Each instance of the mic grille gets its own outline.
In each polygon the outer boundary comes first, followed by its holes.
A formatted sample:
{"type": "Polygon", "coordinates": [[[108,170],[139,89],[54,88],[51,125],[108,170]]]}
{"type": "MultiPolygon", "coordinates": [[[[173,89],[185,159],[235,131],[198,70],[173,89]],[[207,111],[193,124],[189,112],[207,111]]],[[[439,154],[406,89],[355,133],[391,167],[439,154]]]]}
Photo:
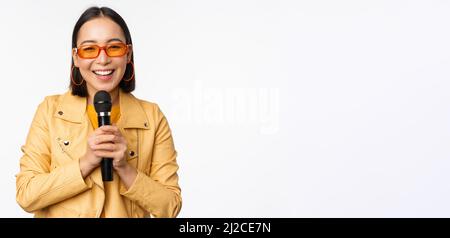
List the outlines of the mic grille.
{"type": "Polygon", "coordinates": [[[101,90],[96,93],[94,97],[94,106],[97,113],[104,112],[110,112],[111,110],[112,105],[111,101],[111,97],[109,93],[103,90],[101,90]]]}

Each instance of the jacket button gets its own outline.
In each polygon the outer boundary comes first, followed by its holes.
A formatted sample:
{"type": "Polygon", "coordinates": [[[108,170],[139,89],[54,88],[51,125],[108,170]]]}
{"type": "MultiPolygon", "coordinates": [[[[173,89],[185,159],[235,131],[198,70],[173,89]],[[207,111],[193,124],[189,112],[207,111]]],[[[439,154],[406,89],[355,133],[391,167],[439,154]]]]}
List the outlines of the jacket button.
{"type": "Polygon", "coordinates": [[[65,146],[69,145],[69,143],[71,142],[67,141],[62,142],[65,144],[63,145],[67,145],[65,146]]]}
{"type": "Polygon", "coordinates": [[[58,111],[59,116],[60,115],[63,115],[64,114],[63,111],[58,111]]]}
{"type": "Polygon", "coordinates": [[[148,124],[146,123],[143,124],[145,125],[143,126],[148,127],[148,124]]]}
{"type": "Polygon", "coordinates": [[[134,151],[130,151],[129,154],[130,156],[134,156],[135,154],[135,152],[134,151]]]}

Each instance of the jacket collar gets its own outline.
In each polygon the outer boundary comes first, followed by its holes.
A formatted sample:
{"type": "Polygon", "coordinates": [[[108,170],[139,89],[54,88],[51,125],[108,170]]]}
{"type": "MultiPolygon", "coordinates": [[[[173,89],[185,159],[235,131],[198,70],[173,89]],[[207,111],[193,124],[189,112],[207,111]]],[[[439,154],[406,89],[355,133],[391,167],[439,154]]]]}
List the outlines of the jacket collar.
{"type": "MultiPolygon", "coordinates": [[[[119,92],[120,108],[120,118],[118,124],[123,128],[134,128],[149,129],[149,125],[147,116],[140,103],[138,99],[134,97],[131,93],[125,93],[120,88],[119,92]]],[[[64,94],[63,94],[57,106],[54,116],[61,119],[75,123],[81,123],[85,120],[87,116],[86,114],[87,98],[78,96],[72,95],[70,90],[64,94]]]]}

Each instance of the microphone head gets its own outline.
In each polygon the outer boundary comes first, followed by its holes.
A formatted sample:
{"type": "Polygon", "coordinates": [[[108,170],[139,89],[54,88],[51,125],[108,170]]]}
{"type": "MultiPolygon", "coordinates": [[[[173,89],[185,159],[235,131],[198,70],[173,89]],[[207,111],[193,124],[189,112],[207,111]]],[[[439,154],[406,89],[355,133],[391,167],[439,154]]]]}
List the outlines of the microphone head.
{"type": "Polygon", "coordinates": [[[111,101],[111,97],[109,93],[103,90],[101,90],[96,93],[94,97],[94,106],[97,113],[104,112],[110,112],[111,110],[112,105],[111,101]]]}

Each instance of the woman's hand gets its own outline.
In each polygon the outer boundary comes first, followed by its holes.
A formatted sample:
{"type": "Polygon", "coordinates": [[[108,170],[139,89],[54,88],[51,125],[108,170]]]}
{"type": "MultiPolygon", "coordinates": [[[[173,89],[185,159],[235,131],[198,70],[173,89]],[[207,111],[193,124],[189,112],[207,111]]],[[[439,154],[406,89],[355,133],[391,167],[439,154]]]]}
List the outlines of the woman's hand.
{"type": "Polygon", "coordinates": [[[93,171],[92,170],[99,166],[102,158],[113,158],[113,167],[127,188],[129,188],[137,176],[137,170],[128,164],[126,157],[127,145],[126,139],[123,136],[118,128],[113,125],[98,127],[88,139],[88,147],[85,155],[81,161],[80,159],[80,166],[83,177],[84,178],[93,171]]]}
{"type": "Polygon", "coordinates": [[[113,158],[113,166],[115,170],[120,169],[128,165],[126,158],[127,144],[126,140],[122,135],[117,127],[113,125],[109,125],[107,126],[103,126],[97,129],[95,134],[96,136],[94,140],[90,142],[91,149],[92,149],[95,156],[102,158],[113,158]]]}
{"type": "Polygon", "coordinates": [[[127,148],[127,144],[126,140],[121,133],[119,129],[115,126],[106,126],[102,127],[105,132],[113,134],[114,136],[114,145],[111,152],[108,154],[107,152],[104,157],[113,158],[113,167],[117,173],[127,189],[131,186],[135,179],[137,175],[137,170],[127,162],[126,155],[127,148]]]}
{"type": "Polygon", "coordinates": [[[116,126],[103,126],[96,129],[92,135],[88,137],[87,149],[85,155],[80,160],[80,167],[83,178],[84,178],[100,165],[102,158],[113,158],[113,165],[114,169],[118,170],[126,168],[128,164],[125,156],[127,148],[126,140],[121,134],[119,130],[116,126]]]}
{"type": "Polygon", "coordinates": [[[98,137],[100,133],[100,129],[96,129],[88,138],[87,146],[86,151],[84,155],[80,160],[80,168],[83,179],[84,178],[92,172],[95,168],[99,166],[102,159],[102,157],[97,156],[94,152],[95,147],[99,141],[98,137]]]}
{"type": "Polygon", "coordinates": [[[123,136],[120,131],[117,127],[113,125],[114,126],[102,126],[102,131],[107,135],[113,137],[109,137],[113,143],[111,146],[111,144],[99,147],[103,150],[99,152],[95,155],[103,157],[113,158],[113,167],[117,173],[127,189],[131,186],[135,179],[137,175],[137,170],[127,162],[126,155],[127,148],[127,144],[126,140],[123,136]]]}

